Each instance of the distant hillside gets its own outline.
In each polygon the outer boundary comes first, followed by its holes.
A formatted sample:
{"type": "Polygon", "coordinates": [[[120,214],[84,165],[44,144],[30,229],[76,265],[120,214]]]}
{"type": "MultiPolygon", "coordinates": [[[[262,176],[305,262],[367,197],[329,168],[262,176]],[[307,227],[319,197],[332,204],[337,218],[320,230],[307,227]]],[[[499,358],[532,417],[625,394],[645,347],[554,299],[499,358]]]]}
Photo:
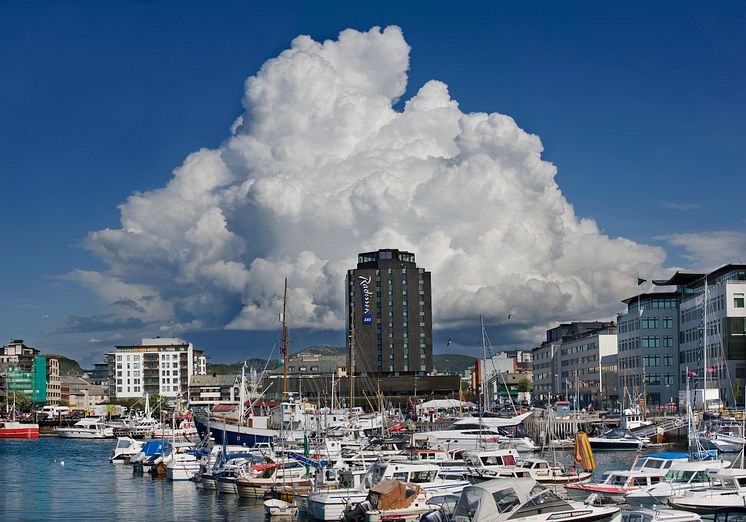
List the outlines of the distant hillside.
{"type": "Polygon", "coordinates": [[[316,345],[307,348],[297,353],[299,354],[316,355],[330,355],[328,356],[346,355],[348,350],[344,347],[340,347],[329,345],[316,345]]]}
{"type": "Polygon", "coordinates": [[[474,365],[476,359],[474,357],[458,354],[435,354],[433,357],[434,366],[439,373],[463,374],[465,370],[466,370],[474,365]]]}
{"type": "MultiPolygon", "coordinates": [[[[208,374],[231,375],[235,375],[240,374],[243,364],[243,360],[232,364],[219,364],[207,363],[207,370],[208,374]]],[[[256,358],[246,359],[246,361],[248,368],[255,368],[258,372],[262,371],[267,363],[265,359],[256,358]]],[[[272,359],[267,366],[268,370],[275,369],[278,365],[278,361],[272,359]]]]}
{"type": "Polygon", "coordinates": [[[82,376],[84,372],[77,361],[69,358],[65,356],[53,354],[42,354],[59,359],[59,372],[60,376],[82,376]]]}

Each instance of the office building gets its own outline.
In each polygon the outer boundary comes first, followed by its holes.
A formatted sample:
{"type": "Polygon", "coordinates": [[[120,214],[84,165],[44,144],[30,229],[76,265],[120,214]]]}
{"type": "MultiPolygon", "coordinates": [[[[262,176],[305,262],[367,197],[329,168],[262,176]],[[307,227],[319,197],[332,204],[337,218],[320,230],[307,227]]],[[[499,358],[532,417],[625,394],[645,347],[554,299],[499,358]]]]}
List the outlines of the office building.
{"type": "Polygon", "coordinates": [[[423,376],[433,371],[432,340],[431,273],[417,266],[414,254],[396,249],[384,249],[359,254],[357,268],[348,271],[346,281],[346,291],[348,346],[354,339],[355,375],[403,376],[408,375],[423,376]]]}
{"type": "Polygon", "coordinates": [[[690,378],[690,388],[720,389],[720,399],[726,404],[743,403],[743,391],[746,384],[746,308],[743,300],[746,295],[746,264],[727,264],[709,273],[688,273],[678,272],[667,280],[653,281],[658,286],[676,286],[680,305],[677,336],[679,355],[676,375],[682,391],[686,388],[687,371],[690,378]],[[707,301],[705,308],[705,292],[707,301]]]}
{"type": "Polygon", "coordinates": [[[36,406],[43,405],[47,402],[47,359],[39,355],[40,350],[27,346],[22,339],[14,339],[0,349],[0,389],[2,393],[11,392],[22,393],[29,397],[36,406]]]}
{"type": "MultiPolygon", "coordinates": [[[[591,361],[587,358],[596,354],[591,349],[583,356],[587,360],[574,362],[572,367],[562,366],[562,356],[561,349],[564,343],[573,341],[579,346],[583,344],[581,340],[584,334],[595,332],[603,336],[604,353],[607,351],[608,333],[601,333],[612,327],[614,323],[595,321],[576,321],[561,324],[546,331],[546,338],[543,343],[532,350],[533,384],[533,399],[541,403],[556,400],[560,398],[568,399],[574,389],[570,387],[570,383],[574,383],[575,378],[574,371],[581,368],[585,371],[589,370],[591,361]]],[[[600,398],[600,392],[590,388],[585,388],[582,395],[600,398]]],[[[573,354],[570,359],[575,358],[573,354]]]]}
{"type": "Polygon", "coordinates": [[[646,409],[658,409],[662,406],[673,403],[678,396],[679,384],[678,368],[679,364],[679,348],[678,341],[680,292],[655,292],[643,293],[621,301],[627,305],[627,310],[618,315],[619,332],[618,349],[618,388],[622,396],[622,401],[626,406],[644,401],[646,409]]]}
{"type": "Polygon", "coordinates": [[[176,397],[181,394],[186,397],[191,376],[206,374],[206,358],[203,352],[194,348],[192,343],[176,338],[143,338],[140,345],[130,345],[116,346],[116,351],[108,354],[109,368],[109,395],[118,399],[143,397],[147,394],[157,394],[167,397],[176,397]]]}

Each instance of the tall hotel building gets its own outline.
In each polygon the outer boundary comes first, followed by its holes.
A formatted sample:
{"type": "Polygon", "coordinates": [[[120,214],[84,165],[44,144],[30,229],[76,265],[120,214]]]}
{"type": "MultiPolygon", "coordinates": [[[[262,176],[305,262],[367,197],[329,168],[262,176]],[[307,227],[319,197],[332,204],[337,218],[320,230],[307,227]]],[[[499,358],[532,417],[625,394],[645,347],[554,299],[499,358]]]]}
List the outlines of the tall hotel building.
{"type": "Polygon", "coordinates": [[[358,254],[357,268],[348,271],[346,281],[346,293],[348,344],[354,339],[355,366],[354,370],[357,375],[383,376],[424,375],[433,370],[432,345],[431,273],[416,266],[414,254],[394,249],[383,249],[377,251],[358,254]]]}

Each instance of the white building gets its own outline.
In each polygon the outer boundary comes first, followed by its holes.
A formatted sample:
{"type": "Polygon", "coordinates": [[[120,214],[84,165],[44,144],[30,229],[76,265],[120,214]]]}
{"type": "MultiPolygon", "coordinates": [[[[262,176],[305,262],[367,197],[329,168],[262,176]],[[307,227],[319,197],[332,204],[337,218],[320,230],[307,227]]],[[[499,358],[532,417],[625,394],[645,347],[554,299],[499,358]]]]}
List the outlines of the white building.
{"type": "Polygon", "coordinates": [[[116,346],[116,351],[108,354],[110,378],[110,395],[118,399],[143,397],[147,394],[157,394],[167,397],[186,396],[190,380],[193,375],[206,375],[206,358],[203,352],[194,348],[192,344],[177,338],[144,338],[140,345],[116,346]]]}

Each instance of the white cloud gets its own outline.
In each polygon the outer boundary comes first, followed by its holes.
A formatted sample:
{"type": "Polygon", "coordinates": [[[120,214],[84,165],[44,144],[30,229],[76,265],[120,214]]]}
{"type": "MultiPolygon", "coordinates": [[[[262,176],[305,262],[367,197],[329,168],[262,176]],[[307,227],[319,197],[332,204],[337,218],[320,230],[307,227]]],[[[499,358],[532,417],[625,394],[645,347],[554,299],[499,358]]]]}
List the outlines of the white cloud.
{"type": "Polygon", "coordinates": [[[682,257],[694,263],[692,269],[703,270],[712,270],[725,264],[736,262],[746,262],[746,232],[740,231],[715,231],[699,233],[683,233],[657,237],[656,239],[665,241],[672,246],[683,249],[684,253],[682,257]]]}
{"type": "Polygon", "coordinates": [[[121,229],[92,232],[85,243],[109,267],[102,273],[78,271],[70,275],[109,302],[129,303],[118,311],[175,327],[189,325],[255,329],[276,328],[284,276],[289,278],[293,326],[340,329],[344,323],[344,276],[362,250],[398,247],[416,252],[418,263],[433,272],[434,316],[440,327],[471,324],[481,312],[492,322],[504,322],[509,313],[532,334],[547,321],[603,317],[620,308],[619,300],[635,291],[634,273],[662,274],[663,249],[601,234],[593,220],[578,218],[555,181],[556,167],[541,158],[543,147],[539,137],[523,131],[511,117],[499,114],[463,113],[443,82],[429,81],[397,112],[392,107],[405,92],[410,49],[397,27],[360,32],[346,29],[336,41],[317,42],[303,35],[246,81],[242,113],[232,127],[230,136],[219,149],[193,152],[175,172],[171,181],[161,189],[132,195],[121,207],[121,229]]]}

